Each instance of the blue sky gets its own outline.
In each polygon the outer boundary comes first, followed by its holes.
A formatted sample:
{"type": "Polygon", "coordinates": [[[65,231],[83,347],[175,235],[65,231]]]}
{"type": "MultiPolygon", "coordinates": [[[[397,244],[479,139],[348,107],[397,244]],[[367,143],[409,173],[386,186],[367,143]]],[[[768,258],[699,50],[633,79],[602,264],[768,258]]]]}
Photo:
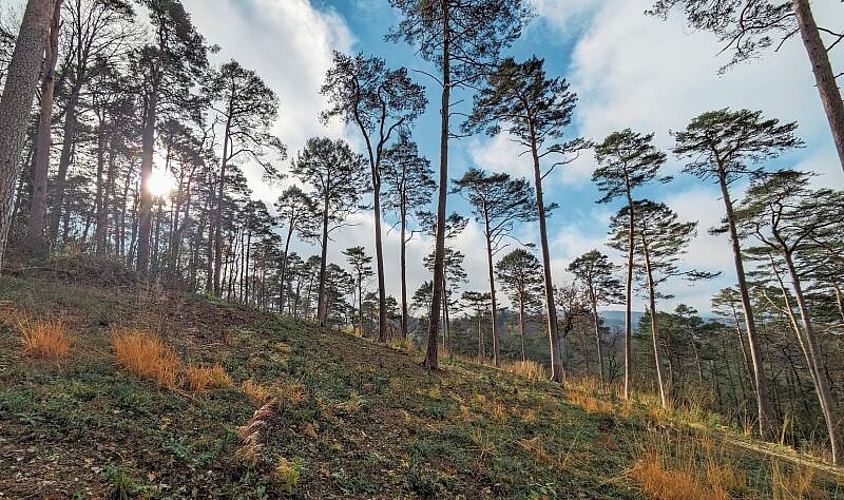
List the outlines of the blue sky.
{"type": "MultiPolygon", "coordinates": [[[[678,15],[665,22],[643,15],[649,0],[532,0],[538,16],[508,53],[521,60],[534,54],[545,59],[548,74],[566,76],[580,99],[571,133],[599,141],[612,131],[627,127],[644,132],[656,132],[656,144],[666,151],[672,144],[669,129],[679,129],[700,112],[723,107],[762,109],[769,116],[798,121],[807,147],[783,158],[776,166],[790,166],[820,172],[817,183],[842,189],[844,182],[803,47],[796,37],[778,52],[718,75],[728,56],[717,56],[720,47],[709,33],[692,33],[678,15]]],[[[282,115],[274,130],[294,153],[310,135],[342,136],[360,147],[355,131],[334,123],[325,129],[316,116],[326,106],[318,92],[333,49],[377,55],[386,59],[390,66],[429,70],[428,64],[415,56],[413,47],[384,41],[384,36],[399,19],[386,0],[183,0],[203,35],[223,47],[216,60],[235,59],[259,72],[282,99],[282,115]]],[[[582,253],[596,247],[615,257],[617,253],[603,246],[609,218],[618,206],[595,205],[598,194],[590,179],[595,164],[591,152],[547,179],[545,187],[548,197],[561,206],[549,223],[556,281],[567,281],[566,264],[582,253]]],[[[678,295],[662,307],[684,302],[705,311],[712,292],[735,281],[727,239],[708,235],[706,229],[719,221],[723,209],[715,188],[679,173],[673,183],[641,193],[670,204],[685,220],[699,220],[701,229],[685,261],[688,268],[724,272],[717,280],[692,287],[680,282],[668,283],[665,289],[678,295]]],[[[451,142],[451,179],[472,166],[529,177],[530,165],[506,137],[489,138],[480,136],[451,142]]],[[[424,154],[434,161],[438,156],[439,109],[436,84],[423,75],[415,75],[427,87],[432,105],[415,126],[414,136],[424,154]]],[[[481,233],[473,223],[453,244],[466,254],[470,280],[466,289],[487,288],[481,233]]],[[[343,248],[361,244],[372,250],[374,240],[371,214],[355,215],[356,226],[337,234],[328,254],[341,264],[343,248]]],[[[432,244],[422,237],[410,243],[412,287],[428,277],[420,262],[432,244]]],[[[841,26],[844,13],[830,2],[813,2],[817,17],[841,26]]],[[[258,196],[271,203],[284,186],[264,186],[253,173],[252,186],[258,196]]],[[[394,232],[386,237],[387,267],[398,269],[398,239],[394,232]]],[[[536,226],[530,223],[517,229],[521,241],[536,241],[536,226]]],[[[672,157],[665,170],[677,175],[681,166],[672,157]]],[[[458,197],[450,197],[450,209],[466,209],[458,197]]],[[[388,280],[388,293],[398,293],[398,280],[388,280]]],[[[834,64],[841,68],[843,50],[832,54],[834,64]]],[[[306,256],[316,250],[300,245],[297,250],[306,256]]]]}

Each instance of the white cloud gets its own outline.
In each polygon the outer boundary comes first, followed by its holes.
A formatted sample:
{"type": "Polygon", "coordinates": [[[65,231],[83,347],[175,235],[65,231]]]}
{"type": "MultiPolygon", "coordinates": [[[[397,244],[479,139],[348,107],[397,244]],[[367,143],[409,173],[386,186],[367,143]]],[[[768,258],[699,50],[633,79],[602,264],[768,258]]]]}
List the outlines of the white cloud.
{"type": "MultiPolygon", "coordinates": [[[[222,48],[214,58],[219,63],[234,58],[245,67],[256,71],[281,99],[280,117],[273,129],[286,145],[291,156],[302,147],[309,137],[326,135],[337,137],[344,135],[344,127],[338,122],[331,123],[328,128],[319,123],[318,115],[327,105],[319,93],[326,71],[330,68],[333,49],[349,52],[354,42],[354,38],[342,17],[334,10],[318,10],[307,0],[183,0],[193,22],[210,43],[217,44],[222,48]]],[[[244,170],[256,195],[269,203],[280,193],[280,187],[267,185],[261,182],[261,172],[256,168],[247,166],[244,170]]]]}

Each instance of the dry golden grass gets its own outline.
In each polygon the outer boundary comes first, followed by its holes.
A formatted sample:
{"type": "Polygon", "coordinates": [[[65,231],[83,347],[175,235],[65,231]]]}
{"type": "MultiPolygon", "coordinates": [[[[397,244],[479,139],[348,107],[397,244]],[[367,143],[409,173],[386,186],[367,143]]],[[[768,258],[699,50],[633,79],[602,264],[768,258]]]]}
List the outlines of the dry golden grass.
{"type": "Polygon", "coordinates": [[[567,390],[566,395],[567,400],[573,404],[579,406],[590,413],[609,414],[613,414],[615,409],[612,403],[597,398],[579,391],[567,390]]]}
{"type": "Polygon", "coordinates": [[[533,382],[537,382],[548,378],[544,366],[537,362],[530,360],[525,361],[518,361],[507,366],[506,368],[509,372],[525,378],[533,382]]]}
{"type": "Polygon", "coordinates": [[[68,352],[70,345],[70,340],[66,332],[64,322],[60,319],[49,321],[31,321],[20,315],[17,320],[18,327],[21,333],[21,340],[26,352],[38,357],[54,359],[64,357],[68,352]]]}
{"type": "Polygon", "coordinates": [[[130,372],[142,377],[155,381],[158,385],[172,389],[177,386],[178,376],[181,370],[181,362],[177,353],[165,344],[161,338],[153,334],[134,330],[129,330],[124,332],[114,334],[112,338],[112,345],[118,362],[130,372]]]}
{"type": "Polygon", "coordinates": [[[270,394],[268,389],[259,383],[254,382],[252,379],[248,379],[241,384],[240,389],[243,394],[254,404],[259,405],[264,405],[270,398],[270,394]]]}
{"type": "Polygon", "coordinates": [[[187,386],[191,390],[197,392],[204,392],[209,386],[215,388],[224,388],[229,387],[233,384],[231,379],[223,367],[218,364],[212,367],[199,367],[191,366],[186,369],[185,373],[187,386]]]}
{"type": "Polygon", "coordinates": [[[631,476],[638,481],[647,497],[656,500],[717,500],[729,497],[718,495],[713,491],[698,484],[691,475],[683,471],[669,469],[663,466],[660,456],[654,453],[646,453],[630,471],[631,476]]]}
{"type": "Polygon", "coordinates": [[[308,400],[308,394],[307,390],[303,384],[299,382],[293,382],[283,386],[282,393],[285,398],[293,405],[298,405],[308,400]]]}

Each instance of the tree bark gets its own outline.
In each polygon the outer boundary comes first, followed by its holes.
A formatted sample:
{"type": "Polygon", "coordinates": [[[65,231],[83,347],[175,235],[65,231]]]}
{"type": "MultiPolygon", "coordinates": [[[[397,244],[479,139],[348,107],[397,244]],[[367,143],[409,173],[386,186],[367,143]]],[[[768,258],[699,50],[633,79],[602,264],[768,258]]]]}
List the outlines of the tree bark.
{"type": "Polygon", "coordinates": [[[536,137],[532,122],[531,123],[531,149],[533,161],[536,194],[543,266],[544,291],[547,315],[547,328],[549,341],[551,376],[554,381],[563,382],[565,378],[565,372],[561,360],[561,341],[558,331],[556,308],[554,297],[553,282],[551,272],[551,261],[548,240],[545,207],[543,199],[542,175],[536,137]]]}
{"type": "Polygon", "coordinates": [[[27,222],[26,248],[29,254],[38,257],[44,257],[48,252],[48,245],[46,239],[46,193],[50,166],[52,114],[54,97],[55,81],[55,72],[58,56],[58,46],[60,27],[61,8],[62,0],[56,0],[50,27],[50,35],[46,50],[46,56],[43,73],[39,123],[35,148],[36,152],[33,179],[32,194],[27,222]]]}
{"type": "Polygon", "coordinates": [[[429,369],[438,369],[438,334],[440,314],[440,304],[443,292],[445,241],[445,225],[448,182],[448,151],[451,83],[450,52],[451,35],[450,31],[449,4],[447,0],[441,0],[443,16],[442,82],[441,109],[440,152],[440,165],[438,193],[437,226],[436,225],[434,267],[432,286],[432,301],[428,329],[426,355],[422,365],[429,369]]]}
{"type": "Polygon", "coordinates": [[[647,279],[649,307],[654,358],[658,384],[662,407],[667,409],[668,403],[662,371],[659,349],[659,339],[658,322],[655,298],[655,287],[649,253],[647,246],[643,241],[643,250],[647,279]]]}
{"type": "Polygon", "coordinates": [[[597,309],[597,301],[593,297],[592,304],[592,308],[593,320],[595,324],[595,336],[597,351],[599,374],[599,380],[602,387],[604,384],[604,373],[605,371],[603,353],[602,339],[600,327],[600,318],[597,309]]]}
{"type": "Polygon", "coordinates": [[[5,83],[0,101],[0,172],[0,271],[1,271],[10,228],[15,186],[20,166],[20,158],[23,147],[36,86],[42,65],[42,60],[48,40],[50,25],[54,10],[55,0],[28,0],[13,54],[7,70],[5,83]]]}
{"type": "Polygon", "coordinates": [[[406,217],[406,204],[404,200],[404,195],[402,194],[401,210],[400,253],[401,293],[401,308],[402,312],[401,327],[402,340],[407,340],[408,330],[408,309],[407,292],[406,269],[407,265],[406,254],[406,228],[407,224],[406,217]]]}
{"type": "Polygon", "coordinates": [[[523,291],[519,293],[519,325],[520,343],[520,347],[521,361],[524,362],[526,361],[525,337],[525,311],[523,291]]]}
{"type": "Polygon", "coordinates": [[[327,306],[325,294],[327,258],[328,234],[328,221],[329,199],[327,194],[324,201],[323,221],[322,242],[318,290],[318,298],[317,317],[320,325],[325,327],[327,316],[327,306]]]}
{"type": "Polygon", "coordinates": [[[378,338],[378,342],[383,343],[387,343],[387,317],[384,264],[381,222],[381,193],[380,166],[381,146],[379,146],[378,158],[373,168],[373,199],[375,226],[376,263],[378,279],[379,327],[378,338]]]}
{"type": "Polygon", "coordinates": [[[793,288],[800,312],[807,351],[807,361],[809,368],[813,373],[813,380],[828,432],[833,464],[841,465],[844,455],[844,446],[841,439],[840,424],[837,417],[836,401],[833,399],[827,378],[821,371],[822,362],[820,353],[815,336],[814,328],[812,323],[799,276],[790,253],[786,251],[783,256],[791,279],[793,288]]]}
{"type": "Polygon", "coordinates": [[[793,0],[792,4],[806,51],[811,64],[817,87],[829,124],[835,146],[843,169],[844,169],[844,103],[829,58],[827,50],[822,40],[812,12],[809,0],[793,0]]]}
{"type": "Polygon", "coordinates": [[[765,377],[762,356],[758,342],[755,322],[743,264],[741,249],[738,237],[732,203],[725,175],[723,171],[719,175],[719,184],[724,202],[739,290],[744,311],[746,331],[753,371],[753,384],[756,394],[758,418],[758,424],[761,437],[766,440],[772,440],[776,434],[776,427],[769,397],[767,381],[765,377]]]}
{"type": "Polygon", "coordinates": [[[496,367],[500,367],[500,358],[499,333],[497,325],[497,308],[496,293],[494,277],[494,267],[492,249],[492,244],[488,218],[486,214],[486,209],[484,206],[484,223],[485,221],[484,234],[485,238],[488,264],[488,273],[491,307],[491,327],[493,346],[493,362],[496,367]]]}

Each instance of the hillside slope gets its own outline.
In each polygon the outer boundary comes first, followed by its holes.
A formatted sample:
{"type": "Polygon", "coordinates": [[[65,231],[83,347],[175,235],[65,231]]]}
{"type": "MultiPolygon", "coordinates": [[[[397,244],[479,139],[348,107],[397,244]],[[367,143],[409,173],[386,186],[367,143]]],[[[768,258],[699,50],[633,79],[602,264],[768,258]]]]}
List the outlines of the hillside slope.
{"type": "Polygon", "coordinates": [[[463,361],[448,362],[435,374],[420,368],[416,353],[381,346],[366,340],[199,297],[139,287],[130,276],[98,265],[31,269],[0,278],[0,337],[0,498],[340,498],[716,498],[720,495],[765,499],[777,494],[844,499],[836,470],[774,458],[763,450],[731,445],[732,433],[681,424],[644,403],[626,404],[572,387],[566,388],[463,361]],[[129,372],[115,359],[112,336],[131,331],[156,333],[180,356],[180,382],[168,389],[129,372]],[[62,318],[71,341],[69,353],[57,360],[43,359],[23,350],[17,320],[23,318],[62,318]],[[222,366],[233,383],[196,392],[186,385],[187,366],[222,366]],[[696,496],[667,496],[658,489],[663,482],[696,496]]]}

